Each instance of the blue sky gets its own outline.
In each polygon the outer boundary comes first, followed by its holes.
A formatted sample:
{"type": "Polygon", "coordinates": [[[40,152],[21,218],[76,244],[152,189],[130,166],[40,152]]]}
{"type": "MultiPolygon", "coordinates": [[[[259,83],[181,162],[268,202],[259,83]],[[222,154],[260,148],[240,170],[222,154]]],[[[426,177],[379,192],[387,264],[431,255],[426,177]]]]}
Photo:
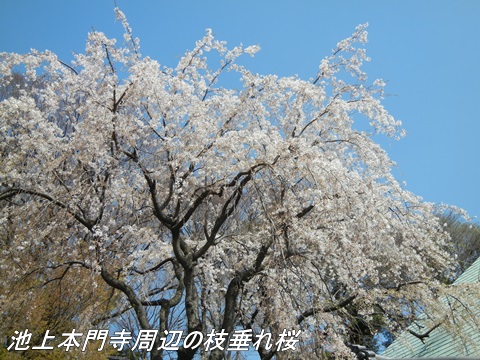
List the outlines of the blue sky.
{"type": "MultiPolygon", "coordinates": [[[[245,64],[253,71],[266,74],[293,75],[308,78],[314,75],[321,59],[328,54],[338,41],[350,35],[357,24],[369,22],[369,41],[366,51],[373,61],[366,67],[370,80],[381,78],[388,81],[386,107],[395,117],[403,121],[408,136],[400,141],[382,141],[393,160],[397,162],[396,177],[408,183],[407,188],[429,201],[453,204],[464,208],[472,215],[480,216],[480,160],[480,116],[477,111],[480,100],[480,0],[430,1],[303,1],[217,0],[189,1],[117,0],[117,4],[127,16],[135,35],[141,39],[141,53],[172,67],[187,48],[192,48],[195,41],[203,36],[205,28],[212,28],[217,38],[227,41],[232,46],[241,42],[245,45],[259,44],[263,50],[245,64]]],[[[73,51],[82,53],[87,33],[93,28],[112,36],[121,36],[121,25],[115,22],[113,0],[0,0],[0,51],[25,53],[31,48],[54,51],[65,61],[71,60],[73,51]]]]}

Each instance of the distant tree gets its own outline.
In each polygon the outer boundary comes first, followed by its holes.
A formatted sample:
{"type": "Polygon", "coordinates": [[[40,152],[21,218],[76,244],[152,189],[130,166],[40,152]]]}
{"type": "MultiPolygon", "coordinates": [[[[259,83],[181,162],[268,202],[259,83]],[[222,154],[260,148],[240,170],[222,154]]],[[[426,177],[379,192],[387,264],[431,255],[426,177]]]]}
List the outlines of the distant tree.
{"type": "Polygon", "coordinates": [[[453,280],[466,270],[472,263],[480,257],[480,225],[476,223],[463,221],[459,215],[454,213],[448,213],[440,217],[440,221],[444,224],[444,227],[451,237],[451,252],[457,264],[455,271],[453,275],[453,280]]]}
{"type": "MultiPolygon", "coordinates": [[[[97,275],[93,272],[89,273],[76,268],[55,265],[53,261],[61,261],[61,257],[56,259],[47,255],[57,252],[51,248],[58,246],[49,239],[43,239],[43,243],[32,246],[25,246],[24,250],[20,244],[14,252],[12,248],[17,232],[10,227],[7,221],[2,230],[9,229],[0,234],[1,251],[5,254],[2,263],[3,269],[10,269],[4,274],[19,274],[15,276],[1,276],[0,293],[0,333],[2,344],[11,345],[11,337],[15,331],[23,331],[28,329],[32,336],[30,346],[41,345],[46,331],[57,335],[56,339],[49,341],[48,346],[55,346],[54,350],[27,352],[23,354],[8,353],[5,348],[0,349],[0,358],[5,360],[18,358],[27,359],[47,359],[52,360],[73,358],[75,351],[68,353],[62,348],[56,348],[60,343],[61,333],[67,333],[73,330],[82,331],[82,318],[88,317],[89,324],[91,319],[90,314],[96,314],[107,313],[113,309],[116,304],[116,297],[111,288],[102,283],[96,287],[91,287],[97,275]]],[[[99,352],[92,346],[88,346],[82,355],[90,359],[107,359],[108,354],[112,349],[99,352]]]]}
{"type": "MultiPolygon", "coordinates": [[[[42,242],[36,241],[34,246],[28,246],[24,243],[13,250],[19,229],[18,225],[23,225],[8,217],[3,219],[0,234],[0,250],[4,257],[2,263],[3,268],[13,270],[22,266],[21,275],[12,277],[2,276],[0,286],[0,337],[3,343],[11,343],[10,338],[16,330],[28,330],[33,333],[32,344],[41,345],[46,329],[58,335],[75,329],[80,330],[78,320],[90,313],[100,314],[110,312],[116,304],[117,296],[108,285],[101,283],[99,287],[91,287],[92,281],[98,275],[92,272],[88,273],[76,268],[55,265],[55,261],[61,260],[63,254],[57,252],[56,236],[45,237],[42,242]],[[61,258],[55,260],[50,254],[56,254],[61,258]],[[25,264],[32,265],[25,269],[25,264]]],[[[27,87],[29,92],[34,93],[42,88],[42,77],[29,82],[24,75],[14,71],[12,74],[3,78],[4,82],[0,90],[0,99],[20,98],[27,87]]],[[[28,353],[20,358],[64,359],[69,358],[64,349],[56,349],[52,351],[44,351],[39,354],[28,353]]],[[[106,359],[108,352],[99,352],[88,346],[84,355],[91,359],[106,359]]],[[[0,359],[13,359],[18,358],[13,353],[7,354],[6,349],[0,349],[0,359]]],[[[58,345],[59,341],[51,341],[53,345],[58,345]]]]}
{"type": "MultiPolygon", "coordinates": [[[[37,269],[81,271],[91,277],[87,293],[103,283],[122,296],[108,315],[83,313],[83,324],[133,317],[132,329],[159,330],[150,357],[155,360],[166,357],[224,359],[229,350],[181,347],[176,351],[162,351],[160,338],[166,330],[181,330],[185,335],[223,330],[231,336],[235,330],[251,331],[254,344],[262,330],[278,340],[284,330],[300,330],[298,359],[333,355],[337,358],[352,356],[345,343],[358,317],[368,326],[380,312],[387,327],[410,321],[422,307],[435,299],[440,277],[450,258],[444,248],[448,237],[435,214],[435,207],[402,188],[391,174],[392,161],[373,139],[374,134],[402,137],[401,125],[382,107],[383,81],[368,82],[361,66],[368,58],[360,45],[366,42],[366,26],[359,26],[352,36],[338,43],[332,55],[322,60],[315,76],[308,81],[293,77],[254,74],[236,62],[243,53],[254,55],[256,46],[227,48],[225,43],[214,39],[211,31],[181,58],[176,68],[161,67],[156,61],[140,55],[138,44],[122,12],[115,10],[125,29],[125,46],[120,46],[100,32],[90,32],[85,52],[68,65],[60,62],[53,53],[1,54],[1,81],[4,85],[21,64],[28,84],[42,78],[42,86],[21,88],[19,95],[5,98],[0,104],[0,226],[15,228],[0,260],[2,275],[16,282],[37,269]],[[225,89],[218,81],[227,70],[238,74],[243,85],[225,89]],[[222,58],[217,66],[207,64],[207,53],[222,58]],[[30,252],[42,255],[37,259],[24,256],[30,252]],[[38,250],[50,243],[48,253],[38,250]]],[[[285,358],[291,355],[261,343],[256,349],[262,359],[285,358]]]]}
{"type": "MultiPolygon", "coordinates": [[[[453,266],[446,271],[443,277],[440,281],[447,286],[451,284],[467,269],[477,260],[480,255],[480,225],[471,221],[465,221],[458,213],[450,212],[438,215],[440,223],[443,224],[444,230],[449,234],[450,239],[446,248],[450,257],[453,261],[453,266]]],[[[386,326],[385,318],[381,312],[377,313],[375,317],[369,321],[360,313],[359,315],[355,306],[351,306],[348,310],[352,315],[352,319],[349,323],[347,334],[350,343],[361,344],[372,350],[378,351],[389,345],[395,337],[395,334],[389,330],[386,326]]],[[[461,289],[457,297],[458,302],[467,301],[471,293],[470,291],[462,293],[461,289]]],[[[448,317],[449,311],[435,311],[434,318],[438,319],[440,313],[448,317]]],[[[431,327],[438,327],[438,324],[443,324],[443,320],[437,320],[431,327]]],[[[446,324],[450,327],[449,331],[456,331],[455,327],[450,324],[446,324]]],[[[472,321],[479,322],[475,317],[472,321]]],[[[404,322],[404,327],[409,324],[404,322]]],[[[431,329],[426,329],[426,333],[431,329]]],[[[471,312],[471,315],[477,315],[471,312]]],[[[456,295],[448,291],[452,295],[456,295]]]]}

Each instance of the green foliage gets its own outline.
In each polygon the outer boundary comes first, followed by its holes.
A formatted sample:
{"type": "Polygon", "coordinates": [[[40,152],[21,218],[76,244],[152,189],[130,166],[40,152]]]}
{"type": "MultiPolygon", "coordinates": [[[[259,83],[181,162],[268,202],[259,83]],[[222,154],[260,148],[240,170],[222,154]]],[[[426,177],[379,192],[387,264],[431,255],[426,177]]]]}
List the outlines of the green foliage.
{"type": "Polygon", "coordinates": [[[453,276],[454,279],[463,273],[480,255],[480,225],[476,223],[463,221],[461,217],[457,214],[450,213],[440,217],[440,220],[444,225],[445,230],[450,234],[451,238],[451,252],[456,261],[456,267],[453,276]]]}

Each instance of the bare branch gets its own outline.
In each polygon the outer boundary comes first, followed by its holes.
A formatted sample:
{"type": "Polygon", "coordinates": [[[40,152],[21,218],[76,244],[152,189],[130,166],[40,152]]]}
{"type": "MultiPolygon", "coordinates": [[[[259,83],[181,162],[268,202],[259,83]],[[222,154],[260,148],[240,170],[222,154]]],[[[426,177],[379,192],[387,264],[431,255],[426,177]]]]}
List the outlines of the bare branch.
{"type": "Polygon", "coordinates": [[[352,295],[337,304],[336,304],[322,308],[312,308],[308,310],[305,311],[297,317],[297,323],[299,324],[305,320],[308,317],[320,312],[327,313],[337,311],[345,307],[351,303],[356,299],[357,295],[352,295]]]}
{"type": "Polygon", "coordinates": [[[26,189],[18,187],[14,188],[7,189],[7,190],[0,194],[0,201],[10,198],[16,195],[23,194],[27,194],[39,197],[49,201],[55,205],[65,210],[89,230],[92,231],[94,224],[78,214],[71,211],[67,205],[49,195],[39,191],[26,189]]]}
{"type": "Polygon", "coordinates": [[[417,337],[423,344],[425,340],[424,339],[429,337],[431,332],[435,330],[437,328],[442,325],[443,321],[436,324],[427,331],[421,334],[418,333],[408,328],[407,329],[408,332],[412,335],[416,337],[417,337]]]}

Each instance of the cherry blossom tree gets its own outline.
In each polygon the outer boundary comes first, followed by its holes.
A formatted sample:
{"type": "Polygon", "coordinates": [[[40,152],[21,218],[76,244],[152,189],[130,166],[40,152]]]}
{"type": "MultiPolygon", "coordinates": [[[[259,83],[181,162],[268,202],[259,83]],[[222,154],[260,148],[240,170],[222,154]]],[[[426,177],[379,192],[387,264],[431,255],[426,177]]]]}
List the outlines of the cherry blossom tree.
{"type": "MultiPolygon", "coordinates": [[[[379,136],[403,137],[401,126],[382,106],[384,81],[369,82],[361,66],[368,59],[362,46],[367,39],[366,25],[358,26],[352,36],[338,43],[332,55],[322,60],[312,79],[255,74],[241,65],[241,55],[253,55],[260,49],[256,46],[227,48],[227,43],[214,39],[211,30],[171,69],[142,54],[122,11],[115,10],[125,29],[123,46],[96,31],[89,34],[85,52],[68,64],[49,51],[25,54],[1,53],[1,87],[10,86],[14,71],[23,70],[27,83],[42,79],[42,86],[20,87],[17,95],[7,97],[0,102],[0,225],[5,234],[1,273],[14,280],[40,269],[60,271],[81,270],[91,275],[93,289],[101,280],[121,296],[113,311],[78,314],[86,326],[130,313],[142,330],[180,330],[187,334],[247,330],[254,342],[263,330],[277,339],[285,329],[300,332],[297,354],[333,353],[339,358],[352,355],[345,345],[353,311],[367,322],[380,312],[387,325],[406,321],[435,295],[435,282],[447,265],[445,247],[448,236],[434,214],[435,206],[407,191],[391,174],[393,163],[376,140],[379,136]],[[51,244],[34,262],[24,261],[24,253],[46,245],[51,244]],[[227,72],[238,74],[239,86],[226,87],[220,79],[227,72]]],[[[173,356],[182,359],[202,358],[223,359],[226,351],[180,346],[173,356]]],[[[255,347],[261,359],[281,358],[287,354],[262,342],[255,347]]],[[[151,359],[159,360],[171,352],[163,351],[159,335],[151,351],[151,359]]]]}

